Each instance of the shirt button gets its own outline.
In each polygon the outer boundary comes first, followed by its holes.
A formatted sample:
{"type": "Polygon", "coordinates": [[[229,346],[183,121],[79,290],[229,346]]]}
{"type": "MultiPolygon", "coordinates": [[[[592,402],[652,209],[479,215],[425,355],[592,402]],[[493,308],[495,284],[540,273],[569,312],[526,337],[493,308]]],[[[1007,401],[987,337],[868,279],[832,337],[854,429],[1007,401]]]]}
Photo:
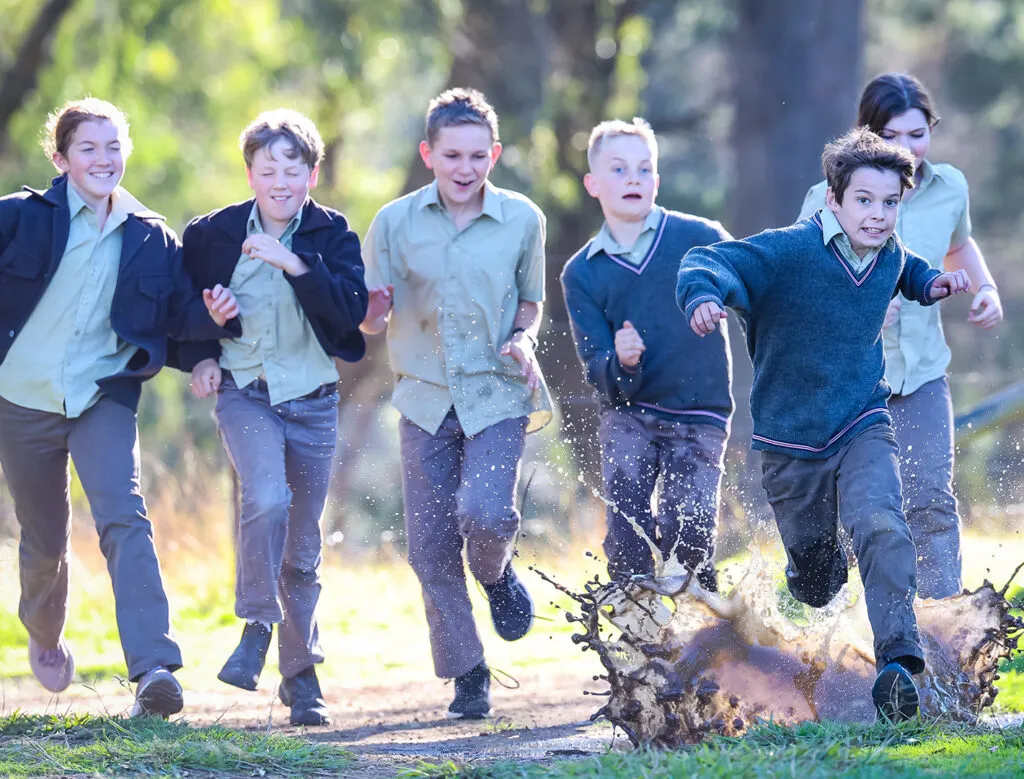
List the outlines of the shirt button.
{"type": "Polygon", "coordinates": [[[9,337],[14,338],[15,336],[15,332],[16,331],[12,330],[9,333],[9,337]]]}
{"type": "Polygon", "coordinates": [[[81,335],[81,330],[79,329],[75,329],[74,331],[74,335],[77,336],[81,335]]]}

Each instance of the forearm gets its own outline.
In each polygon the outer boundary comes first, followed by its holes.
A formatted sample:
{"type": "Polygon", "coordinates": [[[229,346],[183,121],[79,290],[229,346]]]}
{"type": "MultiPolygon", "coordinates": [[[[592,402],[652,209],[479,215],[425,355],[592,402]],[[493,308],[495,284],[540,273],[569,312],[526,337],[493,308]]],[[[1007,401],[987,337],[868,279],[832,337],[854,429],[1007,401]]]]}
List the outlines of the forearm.
{"type": "Polygon", "coordinates": [[[513,326],[514,331],[521,328],[532,340],[536,341],[538,337],[542,316],[542,303],[530,301],[523,301],[521,300],[518,305],[515,316],[513,326]]]}
{"type": "Polygon", "coordinates": [[[944,266],[947,271],[964,270],[970,279],[972,291],[976,292],[986,285],[996,287],[995,281],[988,268],[980,248],[972,236],[965,243],[958,247],[949,251],[944,259],[944,266]]]}

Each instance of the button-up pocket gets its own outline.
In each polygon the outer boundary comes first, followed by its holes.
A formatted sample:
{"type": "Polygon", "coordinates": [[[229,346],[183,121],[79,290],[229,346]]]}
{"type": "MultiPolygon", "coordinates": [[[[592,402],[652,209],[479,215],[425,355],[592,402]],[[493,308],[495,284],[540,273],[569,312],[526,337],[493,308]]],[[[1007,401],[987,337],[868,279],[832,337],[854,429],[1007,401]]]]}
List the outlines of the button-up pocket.
{"type": "Polygon", "coordinates": [[[164,320],[166,316],[167,300],[172,287],[172,282],[169,276],[162,274],[146,274],[139,277],[138,284],[140,296],[132,307],[137,309],[139,313],[131,317],[143,328],[148,331],[162,329],[164,320]]]}
{"type": "Polygon", "coordinates": [[[44,267],[44,263],[40,258],[16,245],[11,245],[0,256],[0,274],[13,276],[28,280],[33,280],[38,278],[44,267]]]}

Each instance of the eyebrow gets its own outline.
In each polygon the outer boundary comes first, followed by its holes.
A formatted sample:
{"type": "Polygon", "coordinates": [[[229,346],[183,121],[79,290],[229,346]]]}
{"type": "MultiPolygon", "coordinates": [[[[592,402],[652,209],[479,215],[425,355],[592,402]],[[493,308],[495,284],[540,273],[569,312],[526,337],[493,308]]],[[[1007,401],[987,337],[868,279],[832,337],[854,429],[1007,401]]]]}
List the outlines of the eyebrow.
{"type": "MultiPolygon", "coordinates": [[[[863,194],[871,196],[875,196],[876,192],[861,188],[854,190],[854,194],[863,194]]],[[[892,193],[882,196],[886,198],[900,197],[900,193],[892,193]]]]}

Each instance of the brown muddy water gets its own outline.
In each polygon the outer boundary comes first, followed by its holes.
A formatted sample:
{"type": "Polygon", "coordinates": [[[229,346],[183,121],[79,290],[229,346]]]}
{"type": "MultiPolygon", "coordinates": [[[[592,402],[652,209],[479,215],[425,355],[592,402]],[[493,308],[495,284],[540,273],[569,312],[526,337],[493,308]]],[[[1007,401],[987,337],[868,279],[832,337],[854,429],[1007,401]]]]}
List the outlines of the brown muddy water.
{"type": "MultiPolygon", "coordinates": [[[[589,582],[582,593],[573,593],[543,577],[575,599],[579,613],[567,615],[582,628],[573,639],[598,654],[607,673],[594,679],[608,682],[607,703],[596,713],[622,729],[634,744],[670,747],[697,742],[710,734],[739,735],[760,719],[787,725],[807,721],[873,722],[876,716],[870,693],[876,672],[871,637],[863,597],[845,588],[828,607],[794,614],[793,603],[781,599],[773,568],[755,552],[744,576],[727,597],[702,590],[694,577],[672,563],[661,563],[658,574],[607,583],[589,582]]],[[[916,600],[915,606],[926,657],[927,670],[916,676],[924,716],[971,723],[995,700],[998,663],[1015,652],[1024,624],[1012,615],[1004,593],[987,582],[977,590],[941,600],[916,600]]]]}

